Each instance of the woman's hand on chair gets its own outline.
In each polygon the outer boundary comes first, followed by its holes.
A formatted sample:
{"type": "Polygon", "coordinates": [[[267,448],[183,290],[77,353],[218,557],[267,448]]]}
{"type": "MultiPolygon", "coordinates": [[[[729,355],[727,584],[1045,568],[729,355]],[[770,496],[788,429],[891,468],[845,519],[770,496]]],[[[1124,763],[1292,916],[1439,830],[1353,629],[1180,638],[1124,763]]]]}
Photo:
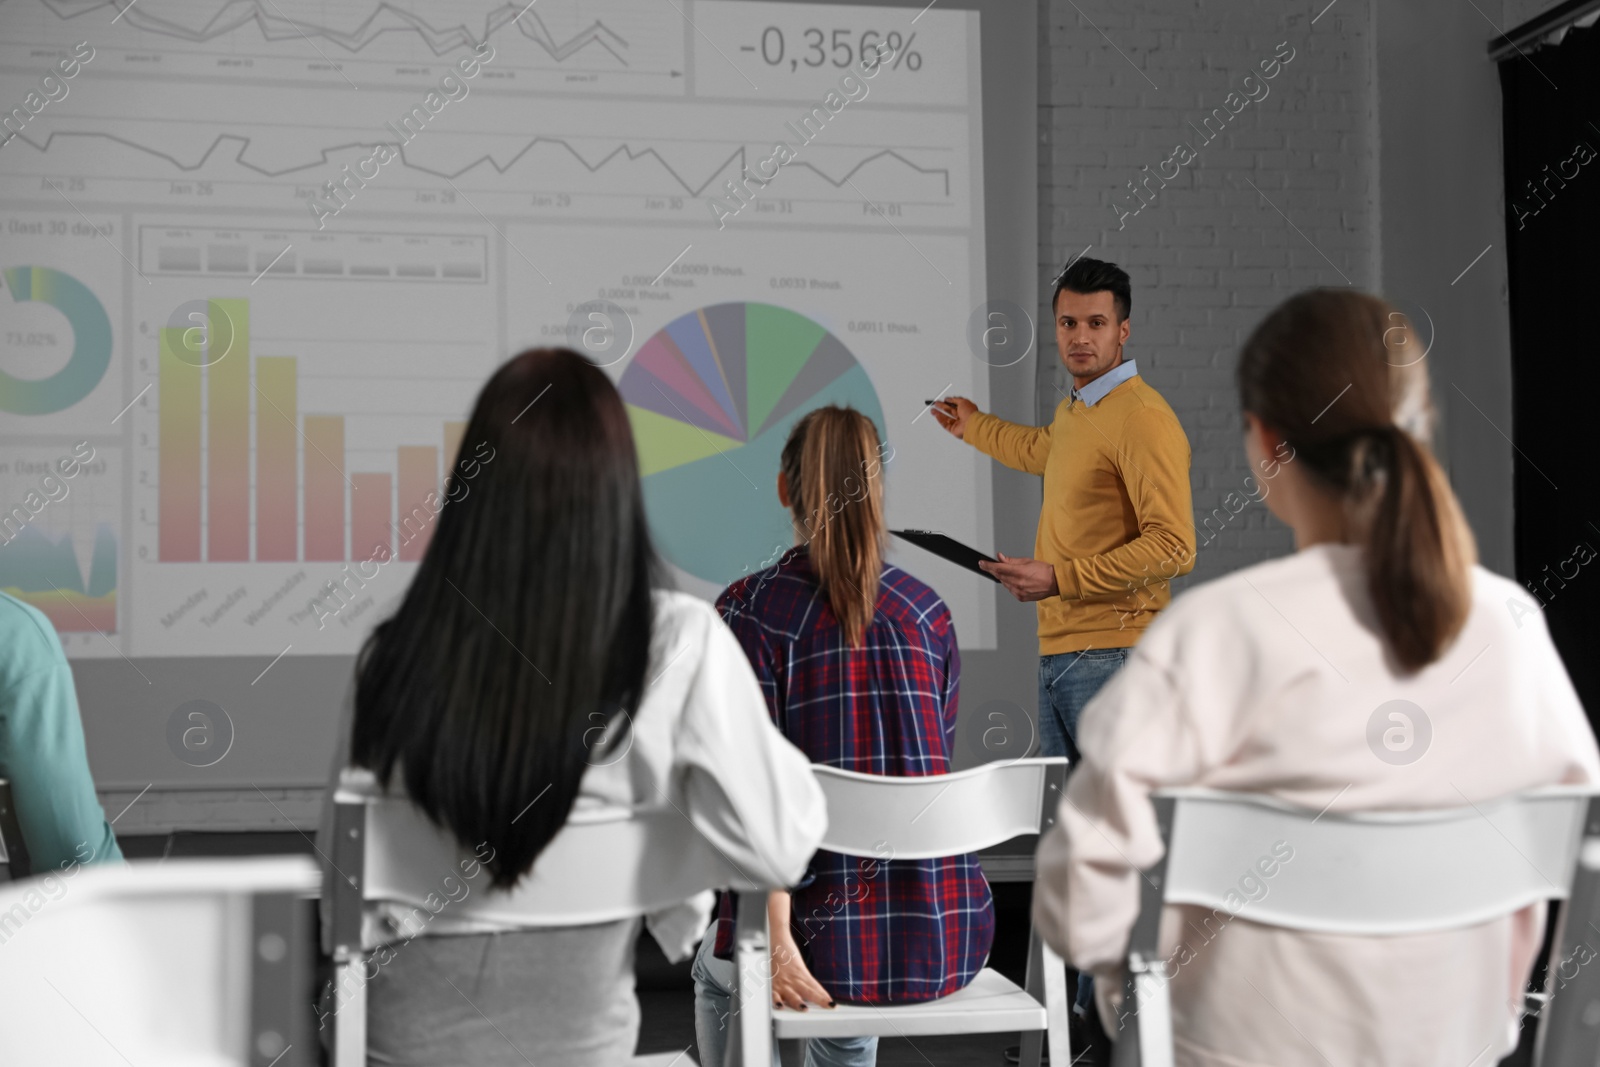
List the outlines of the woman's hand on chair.
{"type": "Polygon", "coordinates": [[[775,938],[771,953],[771,966],[772,974],[771,989],[774,1006],[806,1011],[808,1002],[831,1008],[835,1005],[832,997],[825,991],[810,972],[792,938],[775,938]]]}

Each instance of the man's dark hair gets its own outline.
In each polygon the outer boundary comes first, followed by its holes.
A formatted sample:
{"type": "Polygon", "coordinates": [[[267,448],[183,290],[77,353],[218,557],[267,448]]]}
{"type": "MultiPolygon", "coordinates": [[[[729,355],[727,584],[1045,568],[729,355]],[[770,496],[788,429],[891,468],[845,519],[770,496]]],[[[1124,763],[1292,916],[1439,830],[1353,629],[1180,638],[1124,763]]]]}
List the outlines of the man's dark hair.
{"type": "Polygon", "coordinates": [[[1127,319],[1131,311],[1131,285],[1129,275],[1114,263],[1083,257],[1070,262],[1058,276],[1052,299],[1052,318],[1055,313],[1056,303],[1062,290],[1087,295],[1102,291],[1111,291],[1119,323],[1127,319]]]}

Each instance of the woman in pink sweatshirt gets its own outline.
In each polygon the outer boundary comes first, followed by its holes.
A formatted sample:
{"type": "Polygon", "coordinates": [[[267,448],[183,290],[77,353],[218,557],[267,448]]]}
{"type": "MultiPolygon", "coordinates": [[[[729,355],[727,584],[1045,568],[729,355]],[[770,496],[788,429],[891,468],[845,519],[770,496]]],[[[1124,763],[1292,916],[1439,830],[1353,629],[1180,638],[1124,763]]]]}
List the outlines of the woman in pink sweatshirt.
{"type": "MultiPolygon", "coordinates": [[[[1314,810],[1457,808],[1543,785],[1600,781],[1600,752],[1535,601],[1523,588],[1476,565],[1472,535],[1427,442],[1431,412],[1421,347],[1404,317],[1378,298],[1346,290],[1316,290],[1296,295],[1268,316],[1243,347],[1237,374],[1252,473],[1243,488],[1294,530],[1297,552],[1201,585],[1179,597],[1147,631],[1124,668],[1085,710],[1080,728],[1081,763],[1069,782],[1057,825],[1040,845],[1033,916],[1047,940],[1079,968],[1097,973],[1101,1020],[1116,1034],[1121,961],[1138,907],[1138,875],[1163,853],[1150,796],[1164,786],[1193,786],[1261,793],[1314,810]]],[[[1248,909],[1220,928],[1190,908],[1168,906],[1162,917],[1162,953],[1170,976],[1177,1063],[1194,1067],[1280,1067],[1381,1064],[1491,1066],[1515,1046],[1521,993],[1541,940],[1545,908],[1540,904],[1476,926],[1417,935],[1365,937],[1298,932],[1252,923],[1248,909]]]]}

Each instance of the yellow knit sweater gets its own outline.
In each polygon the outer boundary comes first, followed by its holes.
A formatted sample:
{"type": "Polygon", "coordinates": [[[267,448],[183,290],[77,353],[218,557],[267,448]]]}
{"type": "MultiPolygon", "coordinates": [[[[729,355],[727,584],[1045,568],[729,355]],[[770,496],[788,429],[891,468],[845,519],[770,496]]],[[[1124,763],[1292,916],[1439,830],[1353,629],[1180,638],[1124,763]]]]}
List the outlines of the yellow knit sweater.
{"type": "Polygon", "coordinates": [[[1196,546],[1189,480],[1190,448],[1178,418],[1160,394],[1136,375],[1114,388],[1091,407],[1080,400],[1062,400],[1050,425],[1032,428],[979,412],[968,419],[964,440],[1013,469],[1044,476],[1044,496],[1033,555],[1054,565],[1060,595],[1037,602],[1040,654],[1132,646],[1170,597],[1170,579],[1192,570],[1196,546]]]}

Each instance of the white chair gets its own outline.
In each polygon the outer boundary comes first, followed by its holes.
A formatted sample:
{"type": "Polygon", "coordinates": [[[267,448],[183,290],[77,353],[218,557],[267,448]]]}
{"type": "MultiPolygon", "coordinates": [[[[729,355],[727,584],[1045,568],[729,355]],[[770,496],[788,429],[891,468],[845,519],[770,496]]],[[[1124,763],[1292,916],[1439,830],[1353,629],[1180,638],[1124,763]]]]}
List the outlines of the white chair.
{"type": "Polygon", "coordinates": [[[1539,1020],[1534,1062],[1541,1067],[1593,1067],[1600,1059],[1600,933],[1600,850],[1600,799],[1592,799],[1587,810],[1570,892],[1552,946],[1544,992],[1533,997],[1532,1014],[1539,1020]]]}
{"type": "MultiPolygon", "coordinates": [[[[436,901],[460,893],[446,906],[452,916],[536,929],[590,924],[633,918],[685,900],[705,890],[733,888],[743,901],[736,947],[741,962],[760,956],[761,968],[742,968],[735,995],[736,1019],[747,997],[770,1006],[765,932],[742,917],[765,914],[766,886],[754,886],[673,807],[574,814],[512,891],[490,890],[487,870],[474,870],[475,856],[406,799],[382,793],[368,770],[346,769],[334,797],[334,845],[325,877],[325,897],[330,904],[337,1010],[328,1016],[334,1027],[332,1067],[366,1067],[366,964],[375,946],[362,938],[365,904],[382,901],[425,908],[430,894],[436,901]]],[[[636,1067],[655,1062],[658,1057],[635,1059],[636,1067]]]]}
{"type": "MultiPolygon", "coordinates": [[[[1559,786],[1460,808],[1403,812],[1317,813],[1262,796],[1197,789],[1164,790],[1154,796],[1156,812],[1166,846],[1165,856],[1141,878],[1140,911],[1130,936],[1122,1013],[1135,1021],[1116,1037],[1114,1067],[1169,1067],[1173,1062],[1172,1021],[1167,976],[1157,941],[1163,904],[1195,905],[1270,926],[1325,933],[1382,936],[1455,929],[1501,917],[1533,903],[1567,897],[1586,820],[1600,820],[1600,803],[1592,789],[1559,786]],[[1266,895],[1241,907],[1240,879],[1249,872],[1268,887],[1266,895]],[[1285,842],[1293,850],[1290,862],[1276,863],[1272,847],[1285,842]],[[1266,857],[1269,877],[1257,865],[1266,857]]],[[[1586,1059],[1560,1060],[1561,1066],[1596,1063],[1597,1044],[1590,1040],[1586,1059]]]]}
{"type": "MultiPolygon", "coordinates": [[[[819,765],[813,768],[826,797],[829,825],[820,847],[843,855],[892,860],[921,859],[976,852],[1020,835],[1044,832],[1053,824],[1069,764],[1064,758],[1038,758],[986,765],[945,775],[913,777],[867,775],[819,765]]],[[[1022,1031],[1022,1067],[1038,1067],[1042,1032],[1047,1032],[1052,1064],[1072,1063],[1067,1027],[1069,1004],[1064,963],[1032,933],[1025,990],[990,968],[982,970],[966,988],[936,1001],[889,1006],[842,1004],[831,1010],[772,1010],[772,1031],[781,1040],[851,1036],[914,1037],[942,1034],[1022,1031]]],[[[751,1000],[743,1050],[745,1067],[770,1063],[770,1043],[763,1047],[766,1031],[754,1014],[762,1008],[751,1000]]],[[[744,922],[750,910],[741,904],[739,919],[744,922]]],[[[760,909],[759,922],[765,927],[765,908],[760,909]]]]}
{"type": "Polygon", "coordinates": [[[74,1067],[126,1067],[129,1063],[187,1067],[306,1067],[318,1063],[311,1008],[314,954],[313,911],[320,880],[315,864],[302,856],[253,859],[149,861],[76,867],[0,885],[0,1061],[11,1067],[70,1064],[74,1067]]]}

